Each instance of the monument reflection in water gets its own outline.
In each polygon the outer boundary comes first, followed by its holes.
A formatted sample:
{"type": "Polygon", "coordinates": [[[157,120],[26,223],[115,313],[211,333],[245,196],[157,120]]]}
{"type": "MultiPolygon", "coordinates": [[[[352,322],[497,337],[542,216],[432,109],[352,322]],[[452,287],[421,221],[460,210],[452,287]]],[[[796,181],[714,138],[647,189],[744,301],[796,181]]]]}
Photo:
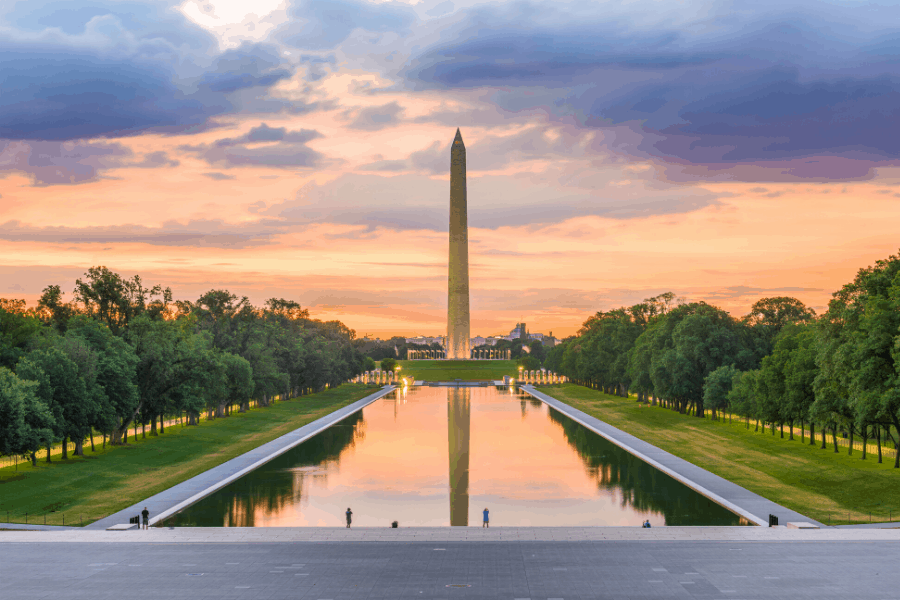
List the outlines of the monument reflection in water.
{"type": "Polygon", "coordinates": [[[471,409],[471,388],[449,388],[447,408],[448,412],[448,444],[449,466],[450,500],[450,526],[468,526],[469,504],[469,468],[471,409]]]}
{"type": "Polygon", "coordinates": [[[165,526],[343,526],[346,507],[353,508],[353,526],[387,527],[396,519],[402,526],[480,526],[482,509],[490,508],[492,526],[549,526],[638,525],[648,518],[653,525],[745,525],[742,519],[529,396],[504,388],[424,388],[392,393],[167,520],[165,526]]]}

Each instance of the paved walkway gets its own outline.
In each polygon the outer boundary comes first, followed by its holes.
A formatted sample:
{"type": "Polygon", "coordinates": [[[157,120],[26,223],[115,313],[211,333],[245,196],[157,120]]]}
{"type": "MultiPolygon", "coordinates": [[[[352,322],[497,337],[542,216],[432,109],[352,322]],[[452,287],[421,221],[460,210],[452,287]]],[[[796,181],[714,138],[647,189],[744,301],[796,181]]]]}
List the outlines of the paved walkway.
{"type": "Polygon", "coordinates": [[[523,385],[521,389],[620,447],[676,479],[699,493],[758,525],[768,525],[768,514],[776,515],[781,525],[791,522],[807,522],[822,527],[826,525],[771,501],[689,462],[671,454],[539,391],[530,385],[523,385]]]}
{"type": "MultiPolygon", "coordinates": [[[[647,541],[475,543],[464,541],[439,542],[251,543],[133,543],[139,532],[92,532],[99,535],[119,535],[118,544],[0,543],[0,597],[4,600],[115,600],[202,599],[229,600],[542,600],[751,599],[880,600],[898,597],[897,559],[900,542],[794,541],[761,542],[719,541],[647,541]]],[[[46,534],[35,532],[11,535],[38,537],[46,534]]]]}
{"type": "Polygon", "coordinates": [[[265,444],[164,491],[85,527],[85,529],[105,529],[111,526],[130,522],[129,518],[140,514],[145,505],[151,513],[151,525],[187,507],[294,447],[325,429],[393,391],[397,387],[389,384],[379,391],[265,444]]]}

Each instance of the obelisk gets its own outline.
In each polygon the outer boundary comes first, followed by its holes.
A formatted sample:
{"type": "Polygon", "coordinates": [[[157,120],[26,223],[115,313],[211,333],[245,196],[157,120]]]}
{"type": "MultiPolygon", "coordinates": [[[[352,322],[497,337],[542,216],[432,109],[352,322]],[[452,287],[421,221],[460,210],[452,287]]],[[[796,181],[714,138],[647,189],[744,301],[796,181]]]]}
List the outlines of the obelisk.
{"type": "Polygon", "coordinates": [[[448,286],[448,327],[446,355],[447,359],[469,359],[470,322],[469,297],[468,255],[467,200],[466,177],[466,150],[458,128],[451,149],[449,237],[448,286]]]}

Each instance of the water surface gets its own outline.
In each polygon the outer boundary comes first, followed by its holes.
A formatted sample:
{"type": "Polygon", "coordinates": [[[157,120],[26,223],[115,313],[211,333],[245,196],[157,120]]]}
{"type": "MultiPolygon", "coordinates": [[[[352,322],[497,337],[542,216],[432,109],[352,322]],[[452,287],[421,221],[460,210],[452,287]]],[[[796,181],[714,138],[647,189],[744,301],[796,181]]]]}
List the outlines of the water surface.
{"type": "Polygon", "coordinates": [[[624,451],[555,410],[521,392],[503,388],[441,388],[421,387],[392,393],[167,520],[163,525],[186,526],[343,526],[345,509],[352,508],[354,525],[387,527],[395,519],[402,526],[481,526],[483,508],[489,508],[493,526],[556,526],[639,525],[647,518],[654,525],[747,525],[743,519],[624,451]]]}

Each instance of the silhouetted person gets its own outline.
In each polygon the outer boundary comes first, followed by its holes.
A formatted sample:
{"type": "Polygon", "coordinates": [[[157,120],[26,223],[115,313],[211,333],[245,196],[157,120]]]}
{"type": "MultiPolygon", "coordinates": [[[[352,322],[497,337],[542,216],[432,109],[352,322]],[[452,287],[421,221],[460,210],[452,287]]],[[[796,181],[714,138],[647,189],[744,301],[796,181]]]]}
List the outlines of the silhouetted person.
{"type": "Polygon", "coordinates": [[[143,529],[147,530],[149,526],[149,514],[150,516],[149,510],[145,506],[141,514],[142,515],[143,529]]]}
{"type": "Polygon", "coordinates": [[[349,528],[351,527],[352,514],[353,514],[350,508],[348,506],[348,508],[345,514],[346,514],[346,523],[347,523],[346,527],[349,528]]]}
{"type": "Polygon", "coordinates": [[[489,511],[486,507],[483,511],[483,528],[489,528],[489,511]]]}

